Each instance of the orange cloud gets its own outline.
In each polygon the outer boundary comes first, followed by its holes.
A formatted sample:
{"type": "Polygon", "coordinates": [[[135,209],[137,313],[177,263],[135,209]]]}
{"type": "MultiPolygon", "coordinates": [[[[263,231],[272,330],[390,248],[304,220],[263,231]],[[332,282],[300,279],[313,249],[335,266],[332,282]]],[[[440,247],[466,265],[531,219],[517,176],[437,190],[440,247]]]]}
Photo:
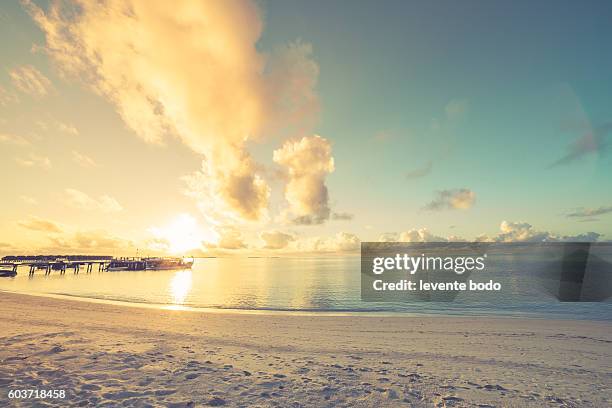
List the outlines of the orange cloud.
{"type": "Polygon", "coordinates": [[[261,137],[264,130],[285,128],[287,123],[302,120],[317,110],[318,101],[313,89],[318,78],[318,66],[310,58],[311,49],[308,44],[296,43],[267,56],[259,52],[256,46],[263,29],[262,18],[255,2],[234,0],[211,1],[182,0],[173,2],[141,0],[112,0],[106,1],[80,0],[77,8],[64,1],[53,1],[46,11],[26,0],[26,7],[46,36],[46,49],[65,76],[79,78],[112,103],[124,121],[135,133],[148,142],[161,143],[166,135],[174,135],[195,151],[204,155],[202,178],[195,174],[190,181],[204,184],[195,187],[204,206],[214,206],[210,212],[241,219],[258,220],[266,216],[270,188],[259,174],[259,168],[245,148],[246,141],[261,137]]]}
{"type": "Polygon", "coordinates": [[[265,245],[264,246],[265,249],[282,249],[288,246],[290,242],[295,241],[295,236],[278,231],[268,231],[260,233],[260,238],[264,241],[265,245]]]}
{"type": "Polygon", "coordinates": [[[62,229],[55,222],[34,216],[30,216],[28,220],[20,221],[17,224],[22,227],[28,229],[35,231],[45,232],[52,233],[61,233],[62,229]]]}
{"type": "Polygon", "coordinates": [[[104,212],[108,213],[121,211],[123,208],[115,198],[107,195],[103,195],[96,199],[81,191],[74,189],[68,188],[64,190],[69,204],[77,208],[104,212]]]}
{"type": "Polygon", "coordinates": [[[474,204],[476,198],[476,194],[472,190],[464,188],[456,189],[443,190],[436,192],[436,195],[435,199],[426,205],[424,209],[435,211],[450,209],[456,209],[465,210],[471,208],[474,204]]]}
{"type": "Polygon", "coordinates": [[[15,88],[16,88],[22,92],[38,98],[45,96],[53,90],[53,87],[50,80],[33,66],[29,65],[26,65],[10,70],[9,75],[15,88]]]}
{"type": "Polygon", "coordinates": [[[36,154],[32,153],[25,157],[16,157],[15,159],[16,163],[23,167],[39,167],[45,169],[50,169],[52,166],[51,161],[48,157],[44,156],[40,156],[36,154]]]}

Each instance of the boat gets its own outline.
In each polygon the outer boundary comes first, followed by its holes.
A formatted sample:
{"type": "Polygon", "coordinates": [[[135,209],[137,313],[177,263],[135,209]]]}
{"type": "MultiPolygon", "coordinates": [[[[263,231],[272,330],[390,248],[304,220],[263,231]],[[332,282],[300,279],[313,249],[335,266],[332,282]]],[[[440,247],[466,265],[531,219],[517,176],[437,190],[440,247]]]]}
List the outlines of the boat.
{"type": "Polygon", "coordinates": [[[152,257],[148,258],[144,258],[143,261],[145,262],[147,270],[163,270],[186,269],[191,269],[194,262],[194,258],[183,258],[161,257],[152,257]]]}
{"type": "Polygon", "coordinates": [[[109,271],[124,271],[129,270],[128,267],[129,266],[122,263],[112,262],[107,266],[106,270],[109,271]]]}
{"type": "Polygon", "coordinates": [[[194,258],[154,257],[149,257],[145,258],[117,258],[112,260],[108,265],[106,269],[108,271],[129,271],[152,270],[165,270],[186,269],[190,269],[194,262],[194,258]]]}
{"type": "Polygon", "coordinates": [[[12,278],[12,277],[17,275],[17,271],[16,268],[11,267],[11,269],[7,269],[2,267],[0,267],[0,278],[12,278]]]}
{"type": "Polygon", "coordinates": [[[13,277],[17,275],[16,267],[15,266],[10,264],[5,264],[7,265],[0,265],[0,277],[13,277]]]}
{"type": "Polygon", "coordinates": [[[12,270],[0,270],[0,277],[13,277],[17,275],[17,272],[12,270]]]}

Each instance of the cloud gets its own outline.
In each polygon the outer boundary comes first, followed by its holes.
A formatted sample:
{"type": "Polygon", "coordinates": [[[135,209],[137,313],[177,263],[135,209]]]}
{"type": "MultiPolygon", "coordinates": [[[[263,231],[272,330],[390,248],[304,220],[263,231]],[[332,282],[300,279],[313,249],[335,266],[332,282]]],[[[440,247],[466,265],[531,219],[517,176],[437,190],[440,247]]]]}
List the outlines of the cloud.
{"type": "Polygon", "coordinates": [[[599,240],[603,235],[599,233],[595,232],[586,232],[588,233],[584,233],[571,236],[565,236],[561,238],[562,241],[577,242],[595,242],[599,240]]]}
{"type": "Polygon", "coordinates": [[[320,224],[329,219],[330,214],[328,190],[325,184],[325,177],[334,171],[334,161],[331,150],[331,145],[328,140],[318,135],[307,136],[295,141],[288,141],[280,148],[274,151],[273,160],[284,168],[288,179],[285,190],[285,197],[289,204],[289,209],[294,217],[292,221],[297,224],[307,225],[312,224],[320,224]]]}
{"type": "Polygon", "coordinates": [[[24,137],[12,134],[4,133],[0,133],[0,143],[11,144],[19,146],[26,146],[30,145],[30,142],[26,139],[24,137]]]}
{"type": "Polygon", "coordinates": [[[343,252],[350,252],[355,251],[360,249],[360,245],[361,241],[355,234],[344,232],[338,232],[332,242],[334,249],[343,252]]]}
{"type": "Polygon", "coordinates": [[[245,220],[264,220],[267,216],[267,207],[270,194],[270,188],[262,177],[256,173],[258,166],[251,160],[247,158],[234,167],[230,175],[218,170],[209,162],[203,159],[201,170],[182,177],[186,185],[185,194],[196,199],[203,214],[211,223],[216,224],[220,223],[231,224],[245,220]]]}
{"type": "Polygon", "coordinates": [[[436,194],[436,198],[425,206],[425,209],[435,211],[450,209],[459,209],[463,210],[471,208],[474,204],[476,195],[472,190],[464,188],[459,189],[453,189],[438,191],[436,194]]]}
{"type": "Polygon", "coordinates": [[[572,242],[593,242],[598,240],[603,235],[595,232],[590,232],[574,235],[559,236],[547,231],[538,231],[533,228],[531,224],[524,222],[515,222],[503,221],[500,225],[500,232],[493,240],[497,242],[555,242],[559,241],[572,242]]]}
{"type": "Polygon", "coordinates": [[[382,234],[378,237],[378,242],[397,242],[399,239],[399,234],[395,232],[386,232],[382,234]]]}
{"type": "Polygon", "coordinates": [[[77,208],[94,211],[99,211],[107,213],[118,212],[122,210],[123,208],[114,197],[103,195],[96,199],[81,191],[74,189],[68,188],[64,190],[67,197],[68,203],[77,208]]]}
{"type": "Polygon", "coordinates": [[[447,242],[449,239],[437,236],[436,236],[429,232],[429,230],[425,228],[421,228],[419,229],[414,229],[404,232],[400,233],[399,238],[399,242],[447,242]]]}
{"type": "Polygon", "coordinates": [[[239,230],[230,227],[216,229],[219,235],[218,243],[214,246],[222,249],[243,249],[247,247],[247,246],[239,230]]]}
{"type": "Polygon", "coordinates": [[[19,221],[17,224],[22,227],[30,230],[51,233],[61,233],[62,229],[55,222],[34,216],[30,216],[27,220],[19,221]]]}
{"type": "Polygon", "coordinates": [[[18,101],[18,97],[16,96],[14,92],[10,92],[1,86],[0,87],[0,106],[7,106],[18,101]]]}
{"type": "Polygon", "coordinates": [[[91,231],[87,232],[77,232],[74,237],[75,242],[77,247],[82,248],[106,248],[111,249],[122,248],[124,245],[124,241],[120,239],[111,236],[101,231],[91,231]]]}
{"type": "Polygon", "coordinates": [[[58,121],[57,120],[56,125],[58,130],[63,133],[75,136],[79,134],[78,130],[74,125],[58,121]]]}
{"type": "Polygon", "coordinates": [[[380,242],[410,242],[408,243],[417,242],[462,242],[467,241],[461,237],[453,236],[445,237],[434,235],[426,228],[420,228],[418,229],[412,229],[399,233],[385,233],[380,236],[378,240],[380,242]]]}
{"type": "Polygon", "coordinates": [[[15,158],[16,163],[24,167],[39,167],[45,169],[50,169],[52,166],[51,161],[48,157],[44,156],[40,156],[36,154],[32,153],[25,157],[19,157],[15,158]]]}
{"type": "Polygon", "coordinates": [[[499,232],[493,236],[489,236],[485,234],[478,235],[472,240],[453,235],[446,237],[439,236],[432,233],[426,228],[413,229],[399,233],[385,233],[380,236],[378,242],[464,242],[468,241],[485,242],[594,242],[599,240],[603,235],[596,232],[589,232],[572,235],[558,235],[548,231],[541,231],[534,229],[530,223],[522,222],[502,221],[499,228],[499,232]]]}
{"type": "Polygon", "coordinates": [[[32,197],[24,195],[21,195],[20,198],[23,203],[30,205],[36,205],[38,204],[37,200],[32,197]]]}
{"type": "Polygon", "coordinates": [[[346,232],[339,232],[334,236],[325,238],[317,237],[301,239],[295,243],[295,247],[298,251],[307,252],[343,252],[347,253],[359,251],[361,242],[359,237],[354,234],[346,232]]]}
{"type": "Polygon", "coordinates": [[[502,242],[523,242],[527,241],[532,242],[540,242],[548,240],[550,236],[550,232],[543,232],[534,230],[531,224],[524,222],[516,222],[502,221],[500,225],[500,232],[495,239],[495,241],[502,242]]]}
{"type": "Polygon", "coordinates": [[[550,165],[549,167],[553,167],[561,165],[565,165],[573,162],[586,156],[599,153],[600,154],[604,152],[608,147],[607,136],[612,130],[612,123],[607,123],[597,128],[593,129],[585,133],[570,144],[567,149],[567,154],[550,165]]]}
{"type": "Polygon", "coordinates": [[[430,174],[432,170],[433,166],[433,162],[429,161],[422,167],[409,171],[405,174],[406,179],[410,180],[420,178],[430,174]]]}
{"type": "Polygon", "coordinates": [[[52,236],[48,237],[52,245],[45,249],[48,251],[59,251],[63,252],[70,251],[87,251],[88,253],[106,251],[116,252],[117,250],[124,251],[133,247],[133,243],[131,241],[116,237],[103,230],[90,230],[86,231],[79,231],[61,236],[52,236]]]}
{"type": "Polygon", "coordinates": [[[23,65],[25,66],[18,67],[9,71],[9,75],[15,88],[16,88],[22,92],[37,98],[43,97],[49,94],[53,89],[53,87],[50,80],[34,67],[31,65],[23,65]]]}
{"type": "Polygon", "coordinates": [[[68,135],[75,136],[79,135],[79,130],[72,124],[63,122],[54,118],[49,115],[47,119],[37,121],[36,124],[41,130],[46,131],[54,130],[68,135]]]}
{"type": "Polygon", "coordinates": [[[332,219],[335,220],[348,221],[353,219],[354,217],[354,215],[350,213],[343,212],[337,213],[338,212],[333,212],[331,216],[332,219]]]}
{"type": "Polygon", "coordinates": [[[577,209],[573,212],[567,214],[567,218],[589,218],[610,213],[612,213],[612,206],[604,207],[603,206],[596,208],[581,208],[577,209]]]}
{"type": "Polygon", "coordinates": [[[464,117],[468,113],[469,109],[469,101],[466,99],[462,99],[460,100],[452,100],[446,105],[445,110],[446,115],[447,119],[451,120],[458,119],[464,117]]]}
{"type": "Polygon", "coordinates": [[[82,167],[89,168],[98,166],[97,165],[97,163],[90,157],[86,155],[73,150],[72,153],[72,157],[73,161],[82,167]]]}
{"type": "Polygon", "coordinates": [[[295,241],[295,236],[278,231],[267,231],[261,233],[260,237],[264,242],[264,249],[272,249],[274,250],[286,248],[292,241],[295,241]]]}
{"type": "Polygon", "coordinates": [[[206,216],[232,217],[247,220],[260,220],[266,216],[270,188],[259,174],[260,169],[247,151],[246,142],[260,138],[271,129],[301,128],[292,121],[306,123],[318,105],[318,98],[314,90],[318,77],[318,66],[311,58],[311,44],[297,42],[265,54],[256,49],[264,26],[257,4],[251,1],[208,1],[186,0],[174,2],[151,2],[146,0],[110,1],[103,2],[82,0],[77,9],[67,2],[55,1],[44,11],[29,0],[23,0],[30,14],[46,36],[46,51],[66,78],[78,78],[112,103],[128,127],[145,141],[160,143],[169,135],[175,135],[193,150],[205,156],[201,171],[188,176],[191,195],[198,198],[206,216]]]}
{"type": "Polygon", "coordinates": [[[584,219],[579,219],[578,222],[592,222],[599,221],[599,219],[597,218],[582,218],[584,219]]]}

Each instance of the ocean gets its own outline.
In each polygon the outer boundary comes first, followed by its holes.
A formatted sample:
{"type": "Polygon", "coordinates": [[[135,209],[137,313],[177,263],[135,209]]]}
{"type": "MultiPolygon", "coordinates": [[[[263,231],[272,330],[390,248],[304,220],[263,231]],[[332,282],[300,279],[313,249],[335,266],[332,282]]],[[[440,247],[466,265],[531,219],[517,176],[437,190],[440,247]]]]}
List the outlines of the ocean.
{"type": "Polygon", "coordinates": [[[502,283],[504,290],[497,292],[483,292],[476,294],[461,294],[451,301],[405,301],[371,302],[361,300],[360,258],[356,256],[345,257],[309,258],[197,258],[191,270],[149,271],[97,271],[96,266],[92,272],[75,274],[69,270],[63,275],[54,270],[49,276],[40,271],[29,277],[27,267],[19,268],[17,277],[0,279],[0,291],[72,297],[101,301],[118,302],[174,309],[229,310],[269,312],[403,314],[457,315],[478,316],[515,316],[566,319],[612,320],[612,302],[560,302],[553,296],[527,271],[510,271],[499,268],[489,271],[482,281],[493,279],[502,283]]]}

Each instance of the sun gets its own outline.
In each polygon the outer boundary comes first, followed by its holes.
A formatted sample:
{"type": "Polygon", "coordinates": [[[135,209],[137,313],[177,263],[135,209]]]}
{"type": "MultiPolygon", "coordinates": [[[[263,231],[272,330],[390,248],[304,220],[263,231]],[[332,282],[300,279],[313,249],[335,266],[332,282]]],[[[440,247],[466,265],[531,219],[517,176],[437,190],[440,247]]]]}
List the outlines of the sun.
{"type": "Polygon", "coordinates": [[[152,227],[150,230],[158,242],[162,243],[167,251],[174,254],[181,254],[201,247],[203,241],[209,241],[212,237],[212,231],[201,227],[196,219],[188,213],[178,214],[174,219],[164,226],[160,227],[152,227]]]}

